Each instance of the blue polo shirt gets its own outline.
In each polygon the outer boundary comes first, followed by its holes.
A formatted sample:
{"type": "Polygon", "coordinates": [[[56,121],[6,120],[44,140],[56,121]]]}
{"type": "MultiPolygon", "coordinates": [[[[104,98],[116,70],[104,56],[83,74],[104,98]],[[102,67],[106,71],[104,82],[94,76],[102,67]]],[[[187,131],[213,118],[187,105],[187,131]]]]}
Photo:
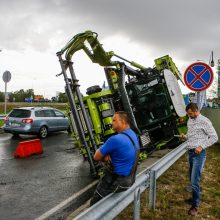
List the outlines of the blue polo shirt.
{"type": "MultiPolygon", "coordinates": [[[[126,135],[120,133],[111,137],[110,137],[100,149],[100,152],[105,156],[110,155],[112,163],[114,168],[113,172],[119,175],[124,176],[128,176],[130,173],[134,163],[135,159],[135,150],[133,145],[131,141],[126,135]]],[[[135,144],[137,149],[139,149],[139,144],[137,136],[132,129],[129,128],[129,129],[122,131],[127,134],[131,137],[135,144]]]]}

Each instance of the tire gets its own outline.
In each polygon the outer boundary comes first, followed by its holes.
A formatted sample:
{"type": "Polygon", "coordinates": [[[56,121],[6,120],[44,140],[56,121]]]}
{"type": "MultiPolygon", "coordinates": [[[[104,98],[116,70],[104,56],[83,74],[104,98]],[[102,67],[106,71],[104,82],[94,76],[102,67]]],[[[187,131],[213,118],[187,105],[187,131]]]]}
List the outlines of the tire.
{"type": "Polygon", "coordinates": [[[99,85],[97,85],[87,88],[87,90],[86,94],[89,95],[93,94],[94,93],[101,92],[102,91],[102,87],[101,89],[99,85]]]}
{"type": "Polygon", "coordinates": [[[38,134],[39,138],[43,139],[47,137],[48,135],[48,128],[46,126],[42,126],[40,129],[38,134]]]}

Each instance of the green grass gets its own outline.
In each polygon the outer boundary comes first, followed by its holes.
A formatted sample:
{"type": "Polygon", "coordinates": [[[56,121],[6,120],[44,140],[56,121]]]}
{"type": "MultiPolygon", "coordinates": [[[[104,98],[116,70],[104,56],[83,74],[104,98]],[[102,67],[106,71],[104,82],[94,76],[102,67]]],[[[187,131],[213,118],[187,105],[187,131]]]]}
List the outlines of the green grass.
{"type": "MultiPolygon", "coordinates": [[[[186,192],[185,189],[189,182],[188,179],[188,164],[187,157],[188,156],[184,155],[167,171],[158,179],[157,184],[157,190],[156,207],[155,211],[151,211],[147,208],[148,200],[148,191],[142,194],[141,203],[141,219],[154,220],[185,220],[190,219],[187,213],[190,206],[184,201],[191,197],[191,193],[186,192]]],[[[219,162],[220,152],[220,145],[216,145],[207,149],[207,158],[204,171],[203,172],[201,180],[201,204],[198,210],[198,215],[195,219],[203,219],[220,220],[220,166],[219,162]]],[[[130,205],[124,212],[114,219],[118,220],[128,220],[133,219],[133,205],[130,205]]]]}
{"type": "Polygon", "coordinates": [[[218,196],[220,196],[220,190],[214,188],[210,188],[206,190],[208,190],[208,191],[218,196]]]}
{"type": "Polygon", "coordinates": [[[0,126],[1,128],[4,124],[4,120],[0,120],[0,126]]]}

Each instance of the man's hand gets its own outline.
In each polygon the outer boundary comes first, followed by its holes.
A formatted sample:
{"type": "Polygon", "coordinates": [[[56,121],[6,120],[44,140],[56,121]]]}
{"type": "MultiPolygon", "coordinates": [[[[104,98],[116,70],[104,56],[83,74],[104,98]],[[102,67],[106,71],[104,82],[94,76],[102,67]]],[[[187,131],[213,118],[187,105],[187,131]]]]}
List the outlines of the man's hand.
{"type": "Polygon", "coordinates": [[[111,161],[111,159],[110,155],[108,155],[104,157],[104,161],[111,161]]]}
{"type": "Polygon", "coordinates": [[[200,154],[202,152],[203,148],[200,146],[199,146],[195,148],[195,152],[196,154],[200,154]]]}
{"type": "Polygon", "coordinates": [[[183,141],[187,139],[185,134],[183,133],[181,133],[180,136],[180,140],[183,141]]]}

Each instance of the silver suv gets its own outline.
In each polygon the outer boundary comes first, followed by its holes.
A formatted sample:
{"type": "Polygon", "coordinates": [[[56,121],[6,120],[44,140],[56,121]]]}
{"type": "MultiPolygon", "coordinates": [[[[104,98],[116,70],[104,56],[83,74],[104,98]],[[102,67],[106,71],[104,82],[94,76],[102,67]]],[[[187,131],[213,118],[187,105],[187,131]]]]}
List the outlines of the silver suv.
{"type": "Polygon", "coordinates": [[[3,128],[6,133],[12,133],[13,135],[26,134],[36,134],[41,138],[46,138],[48,134],[49,133],[57,131],[66,131],[70,132],[70,128],[68,120],[64,113],[57,109],[48,107],[24,107],[22,108],[15,108],[9,113],[5,119],[5,124],[3,128]]]}

